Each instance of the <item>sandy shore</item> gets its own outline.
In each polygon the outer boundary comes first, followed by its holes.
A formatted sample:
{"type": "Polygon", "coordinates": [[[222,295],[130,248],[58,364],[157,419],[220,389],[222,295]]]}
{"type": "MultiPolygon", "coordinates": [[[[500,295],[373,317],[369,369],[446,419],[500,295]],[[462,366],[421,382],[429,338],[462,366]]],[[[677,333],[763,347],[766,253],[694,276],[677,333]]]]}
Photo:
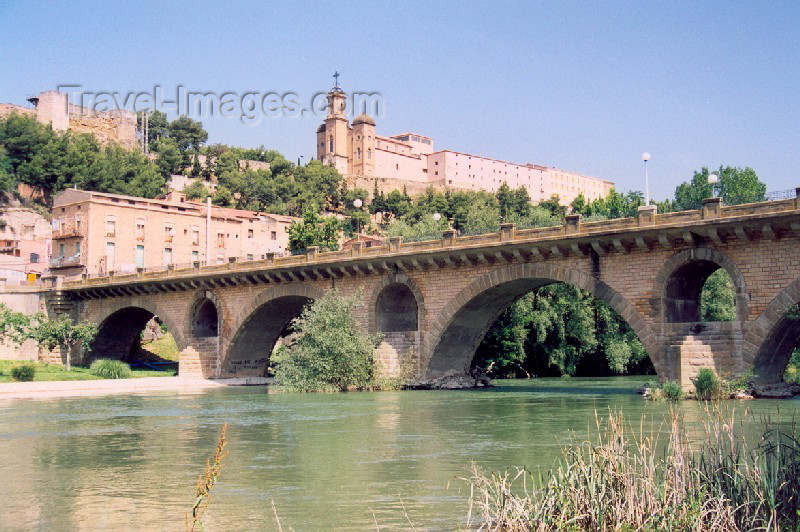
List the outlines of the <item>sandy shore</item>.
{"type": "Polygon", "coordinates": [[[210,389],[231,386],[258,385],[267,385],[267,379],[258,377],[209,380],[210,379],[179,377],[146,377],[112,380],[55,381],[0,383],[0,400],[11,399],[48,399],[64,397],[107,395],[116,394],[138,394],[164,391],[195,392],[210,389]]]}

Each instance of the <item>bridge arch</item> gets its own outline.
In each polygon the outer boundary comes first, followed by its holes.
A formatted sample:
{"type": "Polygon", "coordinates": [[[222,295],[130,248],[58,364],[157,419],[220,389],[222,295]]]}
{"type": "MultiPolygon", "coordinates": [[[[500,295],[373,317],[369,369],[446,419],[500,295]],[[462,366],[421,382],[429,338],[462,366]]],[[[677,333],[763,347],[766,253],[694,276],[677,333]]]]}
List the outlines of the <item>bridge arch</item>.
{"type": "Polygon", "coordinates": [[[166,324],[176,343],[179,350],[183,350],[186,346],[183,330],[168,312],[157,303],[148,298],[135,297],[117,299],[105,303],[100,314],[95,321],[99,323],[97,335],[92,343],[89,359],[102,358],[125,358],[129,354],[141,332],[149,320],[155,316],[166,324]]]}
{"type": "Polygon", "coordinates": [[[424,337],[422,351],[427,357],[422,362],[422,376],[426,379],[435,378],[454,370],[466,372],[482,339],[498,316],[515,300],[534,289],[557,282],[567,283],[588,291],[611,306],[629,325],[641,341],[659,375],[664,376],[667,370],[660,345],[654,332],[641,315],[627,300],[607,284],[583,272],[550,264],[537,263],[533,264],[519,264],[503,267],[481,276],[450,300],[432,323],[424,337]]]}
{"type": "Polygon", "coordinates": [[[712,273],[721,268],[727,272],[734,286],[736,307],[736,319],[740,322],[746,321],[749,314],[748,292],[744,277],[737,265],[725,254],[712,248],[698,247],[685,250],[675,254],[664,264],[656,276],[653,286],[655,314],[663,323],[683,323],[700,321],[700,296],[705,282],[712,273]]]}
{"type": "Polygon", "coordinates": [[[800,303],[800,277],[785,288],[771,301],[760,315],[748,329],[743,342],[743,357],[745,365],[752,365],[755,379],[762,383],[773,383],[781,381],[793,350],[797,345],[800,338],[800,320],[788,314],[800,303]]]}
{"type": "Polygon", "coordinates": [[[222,376],[265,376],[271,354],[275,344],[292,319],[299,315],[307,304],[322,297],[324,293],[321,289],[303,284],[281,284],[263,291],[250,301],[232,320],[230,330],[231,336],[222,358],[222,376]]]}
{"type": "Polygon", "coordinates": [[[426,316],[423,295],[417,284],[405,274],[399,273],[393,273],[383,277],[374,286],[368,299],[368,305],[369,311],[368,324],[370,332],[387,332],[416,331],[422,329],[426,316]]]}
{"type": "Polygon", "coordinates": [[[212,290],[203,290],[196,293],[189,305],[185,320],[185,329],[188,335],[198,338],[219,336],[224,327],[224,318],[225,314],[221,300],[212,290]]]}

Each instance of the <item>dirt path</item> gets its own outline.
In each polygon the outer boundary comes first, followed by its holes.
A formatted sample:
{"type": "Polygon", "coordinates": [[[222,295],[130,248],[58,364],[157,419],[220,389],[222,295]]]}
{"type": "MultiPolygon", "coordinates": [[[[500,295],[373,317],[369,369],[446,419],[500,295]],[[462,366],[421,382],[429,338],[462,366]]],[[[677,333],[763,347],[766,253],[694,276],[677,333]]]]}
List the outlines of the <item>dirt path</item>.
{"type": "Polygon", "coordinates": [[[229,386],[256,385],[267,385],[267,378],[253,378],[221,379],[212,380],[199,378],[171,377],[145,377],[138,378],[107,380],[58,381],[0,383],[0,400],[11,399],[48,399],[64,397],[146,393],[164,391],[175,391],[193,393],[204,390],[229,386]]]}

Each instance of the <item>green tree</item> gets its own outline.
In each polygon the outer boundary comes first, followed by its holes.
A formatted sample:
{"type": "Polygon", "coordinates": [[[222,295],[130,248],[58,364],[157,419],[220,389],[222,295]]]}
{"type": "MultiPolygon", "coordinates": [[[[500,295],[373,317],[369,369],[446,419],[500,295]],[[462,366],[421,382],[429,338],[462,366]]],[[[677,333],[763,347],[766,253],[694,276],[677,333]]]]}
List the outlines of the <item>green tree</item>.
{"type": "Polygon", "coordinates": [[[766,185],[759,180],[754,170],[750,167],[742,168],[727,166],[720,166],[716,172],[719,177],[718,184],[713,186],[708,183],[709,170],[706,166],[694,173],[691,181],[682,183],[676,188],[673,208],[677,211],[698,209],[702,208],[702,199],[711,198],[715,192],[721,196],[725,204],[732,205],[762,201],[766,200],[766,185]]]}
{"type": "Polygon", "coordinates": [[[373,353],[380,340],[380,335],[372,335],[363,330],[352,312],[358,303],[356,296],[343,297],[335,290],[331,290],[311,305],[305,308],[300,317],[293,321],[292,327],[297,334],[296,341],[290,344],[283,355],[275,374],[276,384],[295,391],[344,391],[350,389],[366,390],[375,387],[376,381],[373,353]]]}
{"type": "Polygon", "coordinates": [[[0,303],[0,338],[8,339],[13,343],[19,345],[30,337],[31,316],[21,312],[13,311],[3,304],[0,303]]]}
{"type": "Polygon", "coordinates": [[[302,220],[293,222],[289,229],[290,250],[294,253],[303,253],[308,247],[317,246],[323,251],[333,251],[338,250],[338,244],[340,229],[340,222],[334,217],[321,218],[317,212],[316,208],[308,207],[304,213],[302,220]]]}
{"type": "Polygon", "coordinates": [[[170,122],[167,128],[169,138],[175,143],[182,155],[186,155],[191,148],[198,152],[201,147],[208,139],[208,133],[203,128],[202,123],[194,120],[185,115],[181,116],[170,122]]]}
{"type": "Polygon", "coordinates": [[[735,291],[729,275],[726,270],[720,268],[710,275],[706,281],[702,289],[700,299],[700,316],[702,321],[734,321],[736,317],[735,291]]]}
{"type": "Polygon", "coordinates": [[[156,110],[148,112],[141,112],[137,113],[137,128],[141,131],[143,127],[142,120],[143,113],[148,113],[148,141],[151,145],[160,139],[166,137],[168,133],[169,122],[166,116],[163,112],[156,110]]]}
{"type": "Polygon", "coordinates": [[[49,350],[59,347],[66,358],[66,370],[71,371],[71,356],[74,349],[81,346],[84,350],[88,350],[97,333],[97,326],[87,321],[75,323],[67,315],[53,320],[40,312],[32,318],[32,324],[30,330],[30,336],[42,347],[49,350]]]}
{"type": "Polygon", "coordinates": [[[198,179],[194,181],[189,185],[185,187],[183,191],[187,199],[192,200],[201,200],[205,201],[206,198],[211,195],[207,188],[204,186],[203,182],[198,179]]]}
{"type": "Polygon", "coordinates": [[[169,179],[171,175],[180,173],[183,166],[183,157],[175,142],[171,138],[166,138],[159,141],[155,146],[154,150],[157,154],[155,162],[161,173],[165,179],[169,179]]]}

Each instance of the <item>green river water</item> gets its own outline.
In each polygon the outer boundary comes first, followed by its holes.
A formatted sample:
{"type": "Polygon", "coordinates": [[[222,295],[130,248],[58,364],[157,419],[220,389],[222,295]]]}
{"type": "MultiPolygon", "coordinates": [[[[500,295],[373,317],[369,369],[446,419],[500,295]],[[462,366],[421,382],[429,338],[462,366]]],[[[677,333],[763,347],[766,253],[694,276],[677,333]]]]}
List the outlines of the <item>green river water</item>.
{"type": "MultiPolygon", "coordinates": [[[[643,400],[634,390],[645,378],[545,379],[526,381],[498,381],[496,387],[487,390],[314,394],[267,394],[263,388],[233,388],[195,393],[168,393],[48,400],[0,401],[0,479],[4,485],[0,503],[0,530],[182,530],[184,514],[192,506],[196,481],[213,449],[221,425],[227,421],[230,452],[205,520],[207,530],[277,530],[272,501],[285,531],[411,529],[410,521],[417,530],[452,530],[464,525],[468,507],[468,485],[456,478],[467,475],[470,461],[495,470],[518,466],[550,468],[572,430],[583,436],[594,426],[595,411],[604,414],[610,408],[623,410],[628,420],[639,420],[643,414],[659,425],[670,406],[643,400]]],[[[736,410],[785,422],[800,413],[800,400],[735,402],[736,410]]],[[[702,406],[697,401],[680,404],[690,425],[700,419],[702,406]]]]}

